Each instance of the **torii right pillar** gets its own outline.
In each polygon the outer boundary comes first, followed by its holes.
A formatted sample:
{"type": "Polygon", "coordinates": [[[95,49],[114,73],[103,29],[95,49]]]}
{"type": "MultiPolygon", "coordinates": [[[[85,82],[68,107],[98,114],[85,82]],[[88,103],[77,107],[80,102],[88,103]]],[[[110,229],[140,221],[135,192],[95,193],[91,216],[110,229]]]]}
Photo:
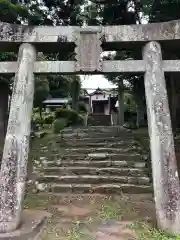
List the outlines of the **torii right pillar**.
{"type": "Polygon", "coordinates": [[[150,140],[151,154],[153,178],[154,191],[154,195],[156,207],[157,222],[159,228],[173,234],[180,234],[180,189],[174,145],[174,141],[172,131],[170,114],[165,78],[162,66],[162,57],[160,44],[156,42],[148,42],[144,48],[143,55],[146,67],[145,78],[145,88],[148,120],[148,124],[150,140]]]}

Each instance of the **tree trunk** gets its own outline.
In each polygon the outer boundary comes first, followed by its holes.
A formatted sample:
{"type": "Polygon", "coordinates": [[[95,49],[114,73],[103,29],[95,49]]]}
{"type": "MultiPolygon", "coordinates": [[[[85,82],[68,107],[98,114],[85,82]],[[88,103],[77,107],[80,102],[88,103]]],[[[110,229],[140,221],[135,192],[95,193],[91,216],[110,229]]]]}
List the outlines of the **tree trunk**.
{"type": "Polygon", "coordinates": [[[41,106],[39,108],[39,112],[41,123],[43,122],[42,112],[43,110],[41,106]]]}
{"type": "Polygon", "coordinates": [[[144,49],[144,59],[146,64],[145,83],[145,88],[149,130],[151,151],[152,167],[153,176],[154,194],[156,207],[157,221],[159,228],[173,234],[180,234],[180,189],[176,158],[174,148],[174,143],[172,131],[170,114],[167,93],[164,73],[162,69],[162,58],[160,45],[156,42],[149,42],[144,49]]]}
{"type": "Polygon", "coordinates": [[[76,111],[77,109],[77,99],[73,97],[72,100],[72,109],[76,111]]]}
{"type": "Polygon", "coordinates": [[[19,227],[21,221],[22,203],[24,197],[25,186],[27,175],[27,166],[29,146],[29,140],[31,129],[31,120],[33,103],[34,87],[34,76],[33,72],[34,68],[34,64],[36,57],[36,52],[34,47],[30,44],[25,43],[20,46],[18,57],[18,70],[15,77],[13,88],[12,98],[10,110],[9,117],[8,125],[3,154],[2,161],[2,165],[0,175],[0,232],[9,232],[13,231],[19,227]]]}
{"type": "MultiPolygon", "coordinates": [[[[27,176],[26,180],[32,180],[33,170],[33,163],[31,157],[28,157],[27,170],[27,176]]],[[[29,147],[31,151],[32,145],[32,141],[33,141],[31,137],[29,144],[29,147]]]]}
{"type": "Polygon", "coordinates": [[[9,89],[9,84],[4,82],[1,82],[0,85],[0,154],[2,157],[2,153],[4,145],[4,141],[6,133],[8,116],[8,105],[9,89]]]}
{"type": "Polygon", "coordinates": [[[120,83],[118,87],[118,123],[121,127],[124,123],[124,96],[123,87],[121,83],[120,83]]]}
{"type": "Polygon", "coordinates": [[[144,117],[145,113],[145,107],[142,99],[140,99],[137,95],[136,99],[137,109],[137,113],[136,124],[137,128],[138,128],[145,125],[145,121],[144,117]]]}

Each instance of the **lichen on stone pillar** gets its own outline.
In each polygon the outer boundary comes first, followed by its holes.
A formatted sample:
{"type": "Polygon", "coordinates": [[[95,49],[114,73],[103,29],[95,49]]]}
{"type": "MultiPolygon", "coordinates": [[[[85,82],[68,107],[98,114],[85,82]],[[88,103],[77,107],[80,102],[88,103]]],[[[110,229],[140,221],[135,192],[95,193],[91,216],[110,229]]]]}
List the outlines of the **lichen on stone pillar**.
{"type": "Polygon", "coordinates": [[[171,122],[169,106],[164,73],[162,69],[162,57],[160,44],[156,42],[149,42],[144,49],[143,55],[146,66],[145,79],[145,88],[147,108],[148,122],[150,140],[151,154],[153,178],[154,192],[158,225],[160,228],[173,234],[180,234],[180,190],[176,159],[174,147],[174,143],[171,122]]]}
{"type": "Polygon", "coordinates": [[[29,141],[31,126],[31,119],[33,103],[34,89],[34,63],[36,59],[36,50],[32,44],[25,43],[20,46],[18,57],[18,69],[15,75],[9,118],[3,153],[1,170],[0,175],[0,233],[5,232],[10,232],[18,228],[20,224],[21,220],[22,204],[24,197],[25,186],[27,171],[27,166],[29,146],[29,141]]]}

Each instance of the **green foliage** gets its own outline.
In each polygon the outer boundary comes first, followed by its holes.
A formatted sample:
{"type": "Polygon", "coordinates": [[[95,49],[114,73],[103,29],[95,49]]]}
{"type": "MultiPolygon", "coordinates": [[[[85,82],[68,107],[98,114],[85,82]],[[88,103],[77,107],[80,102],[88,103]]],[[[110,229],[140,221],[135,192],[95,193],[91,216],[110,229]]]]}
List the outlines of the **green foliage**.
{"type": "Polygon", "coordinates": [[[56,1],[54,0],[44,0],[42,1],[47,8],[47,10],[52,18],[54,20],[55,20],[57,25],[82,25],[83,22],[81,16],[81,8],[85,0],[75,0],[77,1],[67,0],[56,1]]]}
{"type": "Polygon", "coordinates": [[[95,4],[95,1],[91,2],[91,4],[87,4],[85,7],[85,11],[84,15],[86,16],[86,20],[88,25],[101,25],[99,24],[106,25],[118,25],[135,24],[139,17],[137,13],[140,9],[140,6],[139,1],[131,0],[133,1],[127,0],[128,1],[122,0],[112,0],[110,1],[106,0],[104,4],[95,4]],[[130,11],[130,7],[133,6],[134,4],[135,10],[136,11],[130,11]]]}
{"type": "Polygon", "coordinates": [[[53,123],[53,129],[54,133],[58,134],[63,129],[67,126],[67,119],[65,118],[60,118],[56,119],[53,123]]]}
{"type": "Polygon", "coordinates": [[[21,4],[15,3],[14,5],[11,1],[7,0],[0,0],[0,20],[4,22],[15,23],[20,23],[20,20],[26,20],[29,15],[28,8],[25,6],[21,4]]]}
{"type": "Polygon", "coordinates": [[[72,108],[75,110],[77,110],[77,105],[79,97],[81,86],[81,82],[79,76],[73,76],[70,83],[70,94],[72,98],[72,108]]]}
{"type": "Polygon", "coordinates": [[[180,14],[179,10],[180,6],[180,1],[178,0],[161,0],[157,1],[149,0],[143,0],[142,2],[143,12],[149,16],[149,21],[152,22],[162,22],[167,21],[176,20],[180,18],[180,14]]]}
{"type": "Polygon", "coordinates": [[[69,110],[65,108],[60,108],[56,109],[55,113],[55,117],[56,119],[61,118],[67,118],[68,119],[70,115],[70,110],[69,110]]]}
{"type": "Polygon", "coordinates": [[[77,105],[77,111],[81,113],[82,112],[83,113],[87,113],[88,111],[85,103],[83,102],[78,102],[77,105]]]}
{"type": "Polygon", "coordinates": [[[174,236],[164,232],[165,231],[160,231],[154,228],[151,228],[148,223],[144,222],[143,223],[139,222],[135,222],[128,226],[129,228],[134,229],[137,235],[139,240],[179,240],[180,238],[179,238],[180,236],[178,235],[174,236]]]}
{"type": "Polygon", "coordinates": [[[136,102],[134,100],[133,95],[126,93],[124,95],[124,110],[125,112],[129,112],[136,113],[136,102]]]}
{"type": "Polygon", "coordinates": [[[55,113],[55,118],[57,119],[66,118],[68,122],[68,125],[74,125],[83,124],[84,120],[83,120],[82,116],[79,115],[78,112],[77,112],[73,110],[65,109],[61,108],[63,109],[57,109],[55,113]]]}
{"type": "Polygon", "coordinates": [[[52,124],[54,122],[55,118],[54,114],[48,114],[48,115],[44,117],[44,123],[47,124],[52,124]]]}
{"type": "Polygon", "coordinates": [[[44,120],[37,114],[35,114],[32,119],[33,123],[33,124],[38,125],[42,125],[44,122],[44,120]]]}
{"type": "Polygon", "coordinates": [[[39,112],[39,108],[37,107],[38,108],[33,108],[33,114],[34,114],[39,112]]]}
{"type": "MultiPolygon", "coordinates": [[[[65,98],[69,97],[69,89],[70,77],[68,76],[50,75],[52,76],[48,76],[49,88],[49,94],[50,94],[52,98],[58,98],[62,97],[62,98],[64,97],[65,98]]],[[[57,60],[56,58],[55,60],[57,60]]]]}
{"type": "Polygon", "coordinates": [[[42,102],[47,99],[47,98],[49,94],[49,84],[47,79],[42,77],[40,77],[36,78],[35,87],[34,101],[35,107],[39,106],[38,107],[42,106],[42,102]]]}

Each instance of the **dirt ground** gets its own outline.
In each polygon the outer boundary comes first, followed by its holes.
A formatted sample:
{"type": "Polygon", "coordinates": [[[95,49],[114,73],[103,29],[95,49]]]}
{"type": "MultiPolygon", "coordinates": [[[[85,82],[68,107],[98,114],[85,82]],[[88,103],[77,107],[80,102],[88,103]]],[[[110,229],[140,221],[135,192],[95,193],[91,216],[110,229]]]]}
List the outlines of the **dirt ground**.
{"type": "MultiPolygon", "coordinates": [[[[155,222],[155,217],[154,204],[152,195],[129,195],[115,196],[93,195],[58,195],[54,196],[45,194],[43,195],[33,194],[26,196],[25,204],[25,208],[45,210],[53,214],[49,220],[48,229],[46,229],[43,240],[110,240],[122,240],[145,239],[138,237],[140,229],[144,227],[147,230],[149,223],[151,227],[155,222]],[[145,226],[141,225],[145,223],[145,226]]],[[[145,238],[148,239],[156,239],[154,238],[145,238]]]]}

